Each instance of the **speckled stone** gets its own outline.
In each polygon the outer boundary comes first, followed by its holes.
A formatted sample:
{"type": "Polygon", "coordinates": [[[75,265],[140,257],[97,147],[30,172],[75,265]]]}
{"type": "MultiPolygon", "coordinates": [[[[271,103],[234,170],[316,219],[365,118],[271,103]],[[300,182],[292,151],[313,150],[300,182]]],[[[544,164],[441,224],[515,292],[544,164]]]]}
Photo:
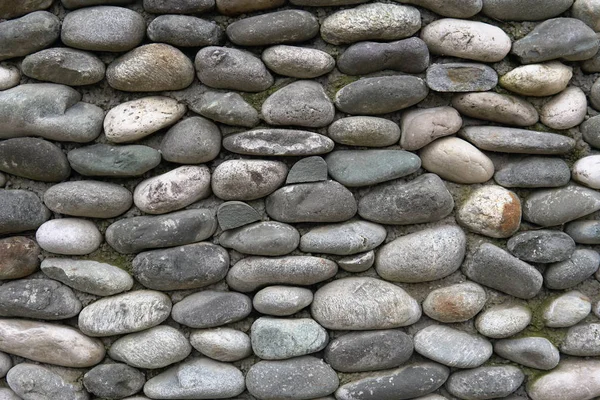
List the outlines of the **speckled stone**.
{"type": "Polygon", "coordinates": [[[334,147],[334,142],[326,136],[316,133],[308,131],[287,129],[280,129],[260,128],[254,130],[228,135],[223,140],[223,147],[231,152],[245,155],[262,156],[309,156],[318,155],[330,152],[334,147]]]}
{"type": "Polygon", "coordinates": [[[23,61],[21,67],[23,74],[29,77],[42,81],[47,81],[72,86],[91,85],[99,82],[105,77],[105,64],[97,57],[91,53],[73,49],[65,48],[53,48],[40,51],[26,57],[23,61]]]}
{"type": "Polygon", "coordinates": [[[342,118],[335,121],[328,127],[328,136],[337,143],[352,146],[377,147],[386,147],[397,143],[400,136],[400,129],[396,123],[387,119],[383,118],[363,116],[350,117],[342,118]]]}
{"type": "Polygon", "coordinates": [[[48,141],[38,138],[24,138],[26,137],[4,140],[0,142],[0,171],[29,179],[47,182],[59,182],[68,179],[71,172],[71,169],[64,153],[59,147],[48,141]]]}
{"type": "Polygon", "coordinates": [[[103,398],[119,398],[134,395],[141,390],[145,382],[145,377],[142,372],[124,364],[116,363],[112,364],[102,364],[95,367],[86,373],[83,378],[83,384],[88,391],[96,396],[103,398]]]}
{"type": "Polygon", "coordinates": [[[284,43],[288,43],[303,42],[311,39],[317,35],[319,31],[319,23],[316,17],[308,11],[293,9],[288,10],[278,11],[240,19],[228,25],[226,32],[230,41],[239,46],[261,46],[284,43]]]}
{"type": "Polygon", "coordinates": [[[22,399],[29,399],[42,398],[52,400],[57,400],[63,398],[67,398],[75,400],[86,400],[89,398],[81,383],[77,378],[81,379],[81,373],[73,371],[56,369],[25,362],[17,365],[10,370],[6,380],[10,388],[14,390],[22,399]]]}
{"type": "Polygon", "coordinates": [[[224,325],[241,320],[247,317],[252,310],[252,302],[250,298],[243,294],[235,292],[226,292],[211,290],[205,290],[188,296],[173,306],[172,319],[179,323],[194,328],[211,328],[224,325]]]}
{"type": "Polygon", "coordinates": [[[413,151],[421,148],[439,138],[453,134],[459,131],[463,122],[461,116],[454,108],[445,106],[425,109],[412,109],[403,113],[401,121],[402,135],[400,143],[403,149],[413,151]]]}
{"type": "Polygon", "coordinates": [[[574,221],[570,223],[565,226],[565,231],[576,243],[585,244],[600,244],[600,221],[592,220],[587,220],[583,221],[574,221]]]}
{"type": "Polygon", "coordinates": [[[580,322],[590,314],[592,307],[590,298],[578,291],[569,291],[551,300],[542,310],[542,317],[546,326],[553,328],[564,328],[573,326],[580,322]]]}
{"type": "Polygon", "coordinates": [[[223,200],[235,200],[246,201],[255,200],[269,195],[283,185],[287,176],[288,168],[283,162],[267,160],[227,160],[218,165],[212,173],[211,181],[211,185],[214,195],[223,200]]]}
{"type": "Polygon", "coordinates": [[[513,188],[511,187],[532,188],[558,187],[567,185],[570,181],[571,173],[569,167],[565,161],[559,158],[553,157],[525,156],[511,156],[506,163],[499,165],[494,176],[496,183],[504,187],[513,188]]]}
{"type": "Polygon", "coordinates": [[[385,240],[387,233],[383,226],[369,222],[359,220],[338,224],[326,225],[312,229],[302,236],[300,243],[300,250],[309,253],[321,253],[343,255],[349,255],[368,251],[373,249],[380,245],[385,240]]]}
{"type": "Polygon", "coordinates": [[[67,157],[72,168],[80,174],[86,176],[105,176],[118,178],[142,175],[157,166],[161,160],[161,154],[156,150],[148,146],[134,145],[113,146],[105,144],[97,144],[89,146],[76,148],[68,152],[67,157]]]}
{"type": "Polygon", "coordinates": [[[525,96],[533,96],[540,97],[553,95],[558,93],[565,89],[573,75],[572,68],[559,62],[554,61],[549,63],[528,65],[517,67],[501,77],[499,81],[500,85],[506,89],[525,96]]]}
{"type": "Polygon", "coordinates": [[[319,77],[332,71],[336,64],[334,58],[326,52],[316,49],[295,46],[281,45],[266,48],[261,55],[263,61],[268,68],[277,74],[287,76],[304,79],[309,79],[319,77]]]}
{"type": "Polygon", "coordinates": [[[541,190],[534,192],[525,199],[523,203],[523,219],[530,222],[543,226],[551,226],[560,225],[571,221],[592,213],[600,209],[600,193],[594,190],[571,184],[562,188],[541,190]]]}
{"type": "Polygon", "coordinates": [[[455,95],[452,100],[452,106],[457,109],[460,113],[470,117],[485,120],[496,122],[503,124],[519,126],[530,126],[535,124],[540,119],[537,111],[532,104],[519,97],[492,92],[486,92],[459,94],[455,95]]]}
{"type": "Polygon", "coordinates": [[[292,358],[317,352],[325,348],[329,340],[328,334],[326,330],[311,318],[295,318],[291,319],[267,317],[260,317],[252,324],[250,337],[251,339],[253,352],[259,357],[264,360],[279,360],[292,358]]]}
{"type": "Polygon", "coordinates": [[[584,281],[596,272],[600,263],[600,256],[597,251],[588,249],[576,249],[570,258],[563,261],[551,264],[546,269],[544,273],[545,284],[548,288],[555,289],[567,289],[575,286],[584,281]]]}
{"type": "Polygon", "coordinates": [[[459,371],[452,374],[446,383],[446,387],[451,394],[460,398],[471,399],[504,398],[517,390],[521,385],[525,379],[525,375],[518,367],[508,365],[504,366],[486,366],[464,371],[459,371]]]}
{"type": "Polygon", "coordinates": [[[572,327],[568,330],[565,338],[560,347],[560,351],[565,354],[575,356],[590,357],[600,355],[600,345],[596,339],[600,334],[600,323],[588,323],[586,324],[580,324],[572,327]]]}
{"type": "Polygon", "coordinates": [[[212,9],[215,5],[215,0],[144,0],[143,3],[144,10],[150,13],[157,14],[192,14],[201,13],[212,9]]]}
{"type": "Polygon", "coordinates": [[[22,190],[16,190],[0,189],[0,234],[18,233],[30,230],[35,230],[50,218],[51,214],[36,194],[30,191],[22,190]]]}
{"type": "Polygon", "coordinates": [[[562,400],[567,399],[571,400],[591,398],[600,395],[600,382],[596,379],[590,379],[590,377],[596,377],[600,370],[600,362],[591,359],[589,360],[577,358],[563,360],[556,369],[542,376],[530,384],[527,388],[528,395],[534,400],[562,400]]]}
{"type": "Polygon", "coordinates": [[[571,7],[573,0],[557,0],[550,2],[542,0],[484,0],[482,13],[492,18],[500,20],[521,21],[534,21],[548,19],[559,15],[571,7]]]}
{"type": "Polygon", "coordinates": [[[490,90],[496,86],[498,82],[498,77],[496,72],[490,67],[484,64],[466,63],[447,63],[445,64],[433,64],[427,70],[426,81],[429,88],[438,92],[478,92],[490,90]]]}
{"type": "Polygon", "coordinates": [[[563,261],[571,257],[575,249],[575,242],[566,234],[560,231],[540,230],[531,230],[533,231],[522,232],[515,235],[507,241],[507,247],[510,253],[524,261],[542,263],[550,263],[563,261]]]}
{"type": "Polygon", "coordinates": [[[475,322],[475,326],[480,333],[488,337],[498,339],[512,336],[526,328],[532,320],[532,313],[530,309],[524,305],[516,303],[509,302],[504,304],[494,305],[479,314],[475,322]]]}
{"type": "Polygon", "coordinates": [[[214,22],[187,15],[160,15],[151,21],[147,29],[147,34],[150,40],[154,42],[165,43],[175,46],[182,47],[198,47],[221,44],[224,38],[223,30],[214,22]]]}

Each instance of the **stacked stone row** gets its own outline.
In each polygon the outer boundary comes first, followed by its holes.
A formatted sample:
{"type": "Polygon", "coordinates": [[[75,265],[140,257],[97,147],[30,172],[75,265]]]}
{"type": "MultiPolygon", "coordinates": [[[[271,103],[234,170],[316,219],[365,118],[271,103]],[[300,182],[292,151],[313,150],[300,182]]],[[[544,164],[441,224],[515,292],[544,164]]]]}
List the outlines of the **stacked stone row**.
{"type": "Polygon", "coordinates": [[[335,0],[38,0],[8,0],[0,8],[0,102],[0,274],[0,399],[289,399],[308,400],[483,399],[584,400],[600,397],[600,271],[600,191],[600,81],[594,82],[600,69],[600,0],[401,0],[395,1],[335,0]]]}

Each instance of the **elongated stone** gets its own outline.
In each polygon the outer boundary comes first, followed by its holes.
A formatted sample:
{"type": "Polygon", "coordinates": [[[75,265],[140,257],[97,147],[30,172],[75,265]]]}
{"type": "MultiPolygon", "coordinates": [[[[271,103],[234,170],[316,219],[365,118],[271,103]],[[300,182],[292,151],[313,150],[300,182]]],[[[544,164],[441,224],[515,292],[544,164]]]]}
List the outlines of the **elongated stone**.
{"type": "Polygon", "coordinates": [[[144,10],[150,13],[157,14],[193,14],[206,12],[215,6],[215,0],[144,0],[143,3],[144,10]]]}
{"type": "Polygon", "coordinates": [[[50,0],[35,0],[31,1],[24,2],[14,1],[8,1],[0,7],[0,18],[5,19],[10,19],[31,13],[32,12],[45,9],[49,7],[53,2],[50,0]]]}
{"type": "Polygon", "coordinates": [[[160,15],[151,21],[147,29],[147,35],[153,42],[164,43],[179,47],[200,47],[212,45],[218,45],[224,40],[224,35],[221,28],[215,22],[206,20],[192,16],[184,15],[160,15]]]}
{"type": "Polygon", "coordinates": [[[446,63],[444,64],[433,64],[427,70],[426,81],[429,88],[435,91],[442,92],[480,92],[490,90],[496,86],[498,82],[498,75],[492,68],[484,64],[466,63],[446,63]]]}
{"type": "Polygon", "coordinates": [[[37,138],[14,138],[0,142],[0,171],[30,179],[48,182],[59,182],[68,178],[71,171],[70,167],[65,155],[60,148],[48,141],[37,138]]]}
{"type": "Polygon", "coordinates": [[[172,314],[172,318],[177,322],[192,328],[211,328],[242,320],[248,316],[252,310],[252,302],[250,298],[243,294],[235,292],[224,292],[212,290],[205,290],[186,297],[181,301],[174,305],[172,314]]]}
{"type": "Polygon", "coordinates": [[[517,21],[532,21],[543,20],[558,16],[570,8],[574,0],[559,0],[548,2],[537,0],[484,0],[482,13],[489,17],[500,20],[517,21]]]}
{"type": "Polygon", "coordinates": [[[331,124],[328,129],[328,136],[336,142],[345,145],[353,146],[376,147],[386,147],[397,143],[400,136],[400,129],[396,123],[387,119],[383,118],[363,116],[357,116],[338,119],[331,124]]]}
{"type": "Polygon", "coordinates": [[[542,317],[545,325],[552,328],[564,328],[573,326],[580,322],[590,314],[592,307],[590,298],[578,291],[573,290],[565,293],[551,300],[542,310],[542,317]]]}
{"type": "Polygon", "coordinates": [[[457,109],[460,113],[473,118],[487,120],[504,124],[519,126],[529,126],[533,125],[540,119],[537,111],[532,104],[521,98],[514,96],[492,92],[482,92],[480,93],[473,93],[459,94],[453,97],[452,102],[452,106],[457,109]]]}
{"type": "Polygon", "coordinates": [[[72,181],[54,185],[44,193],[44,202],[49,209],[57,213],[81,217],[102,218],[112,218],[122,214],[130,208],[133,203],[132,195],[128,190],[121,186],[116,184],[98,181],[72,181]]]}
{"type": "Polygon", "coordinates": [[[526,156],[513,156],[505,163],[499,166],[494,176],[494,180],[500,185],[506,187],[540,188],[545,187],[558,187],[568,185],[571,175],[570,170],[566,162],[560,158],[550,157],[526,156]]]}
{"type": "Polygon", "coordinates": [[[571,185],[561,188],[541,190],[535,192],[526,198],[523,204],[523,218],[528,221],[543,226],[549,226],[560,225],[592,213],[600,209],[600,193],[594,190],[571,184],[571,185]]]}
{"type": "Polygon", "coordinates": [[[80,174],[86,176],[97,176],[122,177],[139,176],[158,166],[161,160],[161,154],[156,150],[148,146],[134,145],[113,146],[105,144],[96,144],[91,146],[77,148],[70,151],[67,155],[68,160],[72,168],[80,174]]]}
{"type": "Polygon", "coordinates": [[[331,72],[335,66],[335,61],[333,57],[327,53],[321,50],[296,46],[278,45],[266,49],[262,54],[262,59],[268,68],[277,74],[287,76],[304,79],[309,79],[318,77],[331,72]]]}
{"type": "Polygon", "coordinates": [[[415,5],[429,9],[440,15],[456,18],[469,18],[481,11],[482,5],[482,0],[424,0],[400,0],[401,3],[406,3],[415,5]]]}
{"type": "Polygon", "coordinates": [[[38,398],[53,399],[67,398],[75,400],[87,400],[89,397],[82,384],[76,380],[69,379],[69,375],[80,378],[82,374],[74,371],[63,371],[29,363],[21,363],[12,368],[7,375],[7,384],[20,396],[19,398],[27,399],[38,398]]]}
{"type": "Polygon", "coordinates": [[[568,224],[565,228],[565,233],[569,235],[576,243],[585,244],[600,244],[600,222],[593,220],[587,220],[585,221],[575,221],[568,224]]]}
{"type": "Polygon", "coordinates": [[[539,97],[557,94],[565,89],[573,75],[572,68],[556,61],[546,63],[527,65],[516,68],[501,77],[499,82],[501,86],[513,92],[526,96],[534,96],[539,97]]]}
{"type": "Polygon", "coordinates": [[[283,185],[288,171],[287,166],[283,163],[278,161],[262,160],[227,160],[217,166],[213,172],[211,180],[211,185],[214,195],[224,200],[240,200],[244,201],[255,200],[267,196],[283,185]]]}
{"type": "Polygon", "coordinates": [[[593,359],[588,359],[574,358],[561,361],[557,368],[547,374],[532,382],[527,387],[527,394],[534,400],[561,400],[565,399],[574,400],[592,399],[600,394],[600,382],[597,377],[600,370],[600,361],[593,359]]]}
{"type": "Polygon", "coordinates": [[[227,136],[223,140],[223,147],[228,150],[234,153],[249,155],[268,156],[308,156],[324,154],[330,152],[334,146],[334,142],[326,136],[307,131],[287,129],[255,129],[255,130],[232,134],[227,136]]]}
{"type": "Polygon", "coordinates": [[[286,316],[294,314],[306,307],[313,301],[313,294],[310,289],[297,287],[275,285],[264,288],[257,292],[253,299],[253,305],[256,310],[263,314],[278,316],[286,316]]]}
{"type": "Polygon", "coordinates": [[[464,371],[459,371],[452,374],[445,385],[451,394],[460,398],[478,399],[493,398],[503,398],[509,395],[518,389],[525,379],[525,374],[517,367],[508,365],[506,366],[486,366],[464,371]]]}
{"type": "Polygon", "coordinates": [[[559,231],[541,230],[531,230],[533,231],[522,232],[515,235],[507,241],[507,248],[513,255],[525,261],[541,263],[550,263],[563,261],[571,257],[575,249],[575,242],[565,233],[559,231]]]}
{"type": "Polygon", "coordinates": [[[541,337],[525,337],[514,339],[506,339],[498,341],[494,344],[494,351],[502,357],[522,365],[537,369],[548,370],[555,368],[558,364],[560,359],[560,354],[558,350],[548,339],[541,337]]]}
{"type": "Polygon", "coordinates": [[[226,15],[235,15],[242,14],[274,8],[281,6],[285,4],[285,0],[259,0],[249,3],[244,0],[216,0],[216,6],[220,13],[226,15]]]}
{"type": "Polygon", "coordinates": [[[228,25],[226,32],[229,39],[235,44],[242,46],[261,46],[284,43],[293,43],[306,41],[316,36],[319,31],[319,24],[317,19],[310,13],[306,11],[293,9],[273,12],[246,18],[237,21],[228,25]]]}
{"type": "Polygon", "coordinates": [[[53,48],[40,51],[30,55],[24,59],[21,67],[24,74],[32,78],[43,81],[47,81],[72,86],[77,86],[94,84],[99,82],[105,77],[105,65],[99,58],[92,54],[84,51],[66,48],[53,48]]]}
{"type": "Polygon", "coordinates": [[[201,353],[211,358],[219,361],[228,362],[238,361],[252,355],[251,341],[246,333],[230,328],[214,328],[210,329],[195,330],[190,335],[190,342],[193,347],[201,353]]]}
{"type": "Polygon", "coordinates": [[[549,265],[544,272],[544,282],[547,287],[553,289],[566,289],[571,288],[583,282],[597,272],[600,262],[600,255],[597,251],[588,249],[576,249],[569,258],[563,261],[555,263],[549,265]]]}
{"type": "Polygon", "coordinates": [[[385,239],[387,235],[385,228],[377,224],[359,220],[340,224],[322,226],[311,230],[302,236],[300,243],[300,249],[305,252],[344,255],[354,254],[368,251],[373,249],[380,245],[385,239]]]}
{"type": "Polygon", "coordinates": [[[281,256],[292,252],[298,247],[300,240],[300,233],[292,226],[287,224],[274,221],[266,221],[246,225],[236,229],[233,229],[223,232],[219,238],[219,244],[227,248],[231,248],[241,253],[253,255],[268,256],[281,256]]]}

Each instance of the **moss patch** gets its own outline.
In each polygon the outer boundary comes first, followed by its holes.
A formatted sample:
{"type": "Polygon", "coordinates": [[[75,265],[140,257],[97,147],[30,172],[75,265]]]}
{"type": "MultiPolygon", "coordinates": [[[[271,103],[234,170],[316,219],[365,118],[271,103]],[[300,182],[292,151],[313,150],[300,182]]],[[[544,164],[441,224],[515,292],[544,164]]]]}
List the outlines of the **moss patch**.
{"type": "Polygon", "coordinates": [[[327,95],[333,100],[339,90],[348,85],[358,80],[360,78],[357,76],[341,75],[336,78],[329,80],[326,90],[327,95]]]}
{"type": "Polygon", "coordinates": [[[525,330],[514,336],[514,338],[531,337],[543,337],[549,340],[552,344],[558,348],[562,344],[567,332],[567,328],[552,328],[545,326],[543,318],[543,311],[554,299],[553,297],[543,296],[528,301],[527,305],[532,313],[532,321],[525,330]]]}
{"type": "Polygon", "coordinates": [[[275,84],[268,89],[262,92],[254,93],[240,92],[240,94],[246,102],[250,104],[255,109],[260,112],[263,104],[266,99],[274,93],[285,86],[293,82],[293,79],[288,79],[275,84]]]}

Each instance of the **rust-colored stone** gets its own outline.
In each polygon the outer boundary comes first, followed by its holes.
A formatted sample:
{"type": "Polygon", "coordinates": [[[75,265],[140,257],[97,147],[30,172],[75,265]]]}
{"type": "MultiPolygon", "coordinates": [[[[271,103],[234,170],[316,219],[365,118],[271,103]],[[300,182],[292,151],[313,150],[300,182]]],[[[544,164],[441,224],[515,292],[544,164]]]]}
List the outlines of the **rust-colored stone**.
{"type": "Polygon", "coordinates": [[[31,274],[39,267],[40,261],[38,257],[40,253],[40,248],[34,241],[25,237],[16,236],[0,240],[0,280],[7,279],[13,279],[22,278],[31,274]]]}

